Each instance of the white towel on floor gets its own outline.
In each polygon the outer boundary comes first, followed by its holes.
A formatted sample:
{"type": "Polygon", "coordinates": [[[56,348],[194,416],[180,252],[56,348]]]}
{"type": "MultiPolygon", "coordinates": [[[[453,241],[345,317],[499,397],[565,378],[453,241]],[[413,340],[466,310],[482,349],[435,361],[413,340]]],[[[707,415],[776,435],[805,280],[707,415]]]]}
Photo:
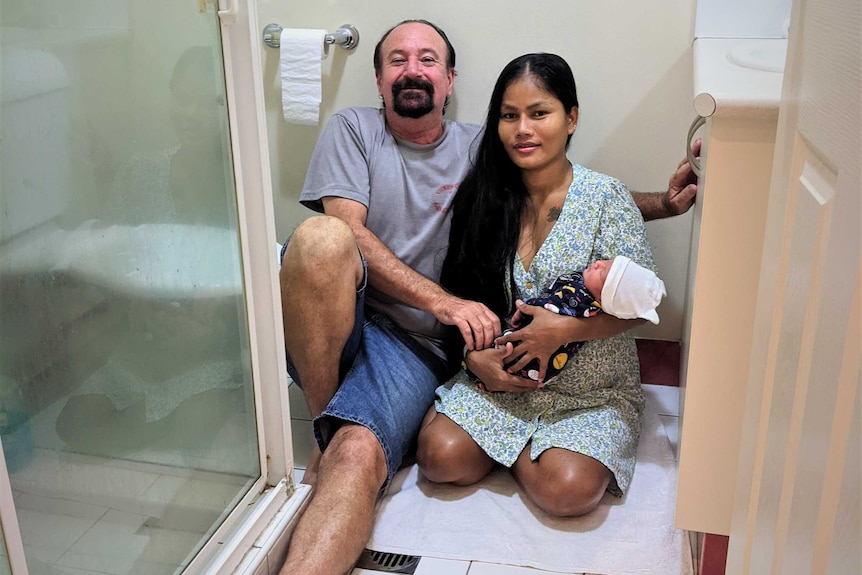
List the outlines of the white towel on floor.
{"type": "Polygon", "coordinates": [[[653,406],[647,403],[635,473],[628,493],[623,500],[606,494],[597,509],[583,518],[559,519],[546,515],[525,499],[508,470],[496,470],[476,486],[460,487],[428,483],[414,465],[400,471],[377,506],[375,525],[368,549],[421,556],[525,566],[566,573],[586,573],[606,575],[690,575],[693,571],[688,534],[673,527],[677,467],[665,430],[653,406]]]}

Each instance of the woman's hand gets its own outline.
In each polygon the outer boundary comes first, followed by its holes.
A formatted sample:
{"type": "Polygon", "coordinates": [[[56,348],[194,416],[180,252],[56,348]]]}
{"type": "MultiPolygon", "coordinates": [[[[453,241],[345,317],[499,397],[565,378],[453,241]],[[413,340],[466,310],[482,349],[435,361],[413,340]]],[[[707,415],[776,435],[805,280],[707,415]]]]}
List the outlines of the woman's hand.
{"type": "Polygon", "coordinates": [[[494,348],[490,348],[479,351],[469,351],[465,357],[465,361],[470,370],[482,383],[485,391],[523,392],[532,391],[539,387],[539,383],[535,381],[510,374],[506,370],[504,366],[509,360],[514,346],[510,343],[494,348]]]}
{"type": "Polygon", "coordinates": [[[514,373],[524,368],[533,358],[539,362],[539,381],[543,383],[547,368],[547,364],[553,353],[563,345],[570,342],[603,339],[617,335],[647,322],[641,319],[625,320],[604,313],[588,318],[578,318],[555,313],[538,306],[527,305],[522,300],[516,300],[516,309],[511,322],[514,327],[528,323],[524,327],[495,339],[495,345],[500,346],[508,344],[516,345],[508,361],[518,360],[508,367],[509,372],[514,373]],[[533,319],[528,321],[527,316],[533,319]]]}
{"type": "Polygon", "coordinates": [[[563,345],[571,341],[580,341],[570,337],[578,319],[554,313],[539,306],[526,305],[522,300],[516,300],[516,311],[512,317],[511,323],[516,331],[495,339],[495,344],[499,346],[516,345],[507,362],[518,359],[506,369],[511,373],[515,373],[522,369],[533,359],[537,360],[539,365],[539,382],[543,382],[550,357],[563,345]],[[530,322],[525,327],[518,329],[526,320],[530,322]]]}

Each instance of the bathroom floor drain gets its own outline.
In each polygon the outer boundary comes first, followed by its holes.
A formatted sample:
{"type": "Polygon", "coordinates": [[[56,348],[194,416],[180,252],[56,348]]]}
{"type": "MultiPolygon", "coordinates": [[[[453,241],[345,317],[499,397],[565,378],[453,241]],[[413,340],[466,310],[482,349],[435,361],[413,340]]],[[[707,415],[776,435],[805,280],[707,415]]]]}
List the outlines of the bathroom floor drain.
{"type": "Polygon", "coordinates": [[[390,573],[395,573],[412,575],[415,571],[421,558],[422,557],[376,551],[365,548],[356,565],[357,568],[373,570],[390,573]]]}

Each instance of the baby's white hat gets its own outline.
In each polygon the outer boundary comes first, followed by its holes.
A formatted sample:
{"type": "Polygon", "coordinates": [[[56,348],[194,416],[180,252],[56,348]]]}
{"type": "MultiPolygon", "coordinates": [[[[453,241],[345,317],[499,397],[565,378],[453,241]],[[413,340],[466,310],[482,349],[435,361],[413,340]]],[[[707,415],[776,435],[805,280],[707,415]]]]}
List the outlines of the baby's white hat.
{"type": "Polygon", "coordinates": [[[635,263],[629,258],[625,256],[616,256],[607,275],[601,296],[601,307],[605,312],[622,319],[633,319],[640,318],[648,320],[654,324],[659,324],[659,319],[656,309],[666,292],[664,283],[655,273],[635,263]]]}

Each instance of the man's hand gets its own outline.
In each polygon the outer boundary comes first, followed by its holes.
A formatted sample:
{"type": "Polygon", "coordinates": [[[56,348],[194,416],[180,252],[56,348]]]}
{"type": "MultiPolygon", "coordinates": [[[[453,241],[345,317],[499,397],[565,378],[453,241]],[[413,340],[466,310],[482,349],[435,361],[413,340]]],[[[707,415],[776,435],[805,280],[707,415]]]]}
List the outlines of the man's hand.
{"type": "MultiPolygon", "coordinates": [[[[695,202],[697,190],[697,177],[694,173],[686,157],[681,161],[669,180],[667,192],[643,192],[631,191],[631,194],[645,221],[655,220],[682,214],[689,210],[695,202]]],[[[693,155],[699,159],[701,147],[701,139],[698,138],[692,145],[693,155]]]]}
{"type": "Polygon", "coordinates": [[[457,326],[466,345],[468,350],[481,350],[492,346],[494,339],[502,333],[499,318],[483,304],[476,302],[459,298],[447,293],[439,298],[438,302],[431,311],[442,324],[457,326]]]}
{"type": "MultiPolygon", "coordinates": [[[[669,180],[668,190],[663,199],[663,204],[668,216],[680,215],[688,211],[695,201],[697,190],[697,177],[694,173],[687,157],[681,161],[669,180]]],[[[693,156],[699,159],[702,141],[699,137],[692,145],[693,156]]]]}

